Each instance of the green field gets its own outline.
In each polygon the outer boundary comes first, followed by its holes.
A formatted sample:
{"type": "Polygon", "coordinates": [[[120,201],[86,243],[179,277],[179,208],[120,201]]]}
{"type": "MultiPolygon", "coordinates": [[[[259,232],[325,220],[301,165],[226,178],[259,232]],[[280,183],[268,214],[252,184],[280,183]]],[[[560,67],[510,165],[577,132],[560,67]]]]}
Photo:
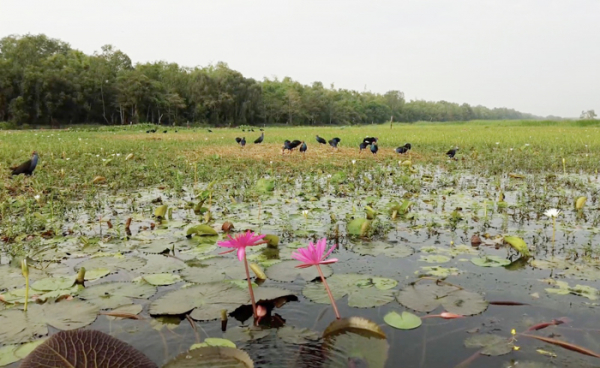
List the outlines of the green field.
{"type": "MultiPolygon", "coordinates": [[[[252,143],[262,132],[237,129],[162,127],[155,133],[146,133],[150,125],[57,130],[0,131],[0,319],[6,317],[0,325],[0,362],[18,361],[18,345],[37,340],[41,325],[65,326],[55,300],[67,309],[79,305],[77,327],[99,329],[133,345],[160,366],[207,337],[229,338],[254,359],[272,367],[260,351],[277,352],[280,365],[314,367],[298,361],[317,359],[328,346],[297,338],[300,327],[306,336],[320,336],[334,318],[324,289],[308,275],[293,273],[292,251],[324,236],[338,246],[328,279],[344,316],[366,317],[382,327],[387,338],[366,342],[356,335],[329,358],[332,366],[347,366],[348,358],[359,356],[373,367],[391,366],[401,360],[409,366],[448,367],[469,360],[477,350],[465,339],[497,334],[502,344],[497,357],[476,356],[470,367],[500,366],[514,359],[542,362],[547,358],[536,351],[543,346],[531,337],[518,336],[519,352],[510,331],[525,332],[531,326],[565,316],[574,321],[566,327],[552,325],[552,332],[573,344],[600,352],[600,338],[579,332],[600,330],[593,313],[600,295],[599,199],[600,122],[479,121],[464,123],[426,123],[343,127],[266,127],[263,144],[252,143]],[[220,258],[217,241],[224,237],[223,223],[230,221],[238,232],[246,229],[277,236],[279,244],[248,250],[248,259],[266,271],[267,280],[256,280],[256,291],[271,308],[259,331],[248,332],[248,309],[243,268],[232,254],[220,258]],[[446,311],[469,317],[448,321],[437,318],[423,319],[421,327],[401,332],[383,316],[404,310],[419,316],[446,311]],[[31,265],[31,311],[50,319],[31,323],[20,319],[25,285],[18,264],[25,257],[31,265]],[[453,290],[423,279],[445,295],[424,301],[412,294],[420,277],[445,279],[453,290]],[[11,177],[9,168],[26,160],[35,149],[41,159],[32,177],[11,177]],[[308,153],[281,154],[284,139],[307,141],[308,153]],[[366,135],[379,137],[379,154],[359,153],[358,145],[366,135]],[[122,308],[121,312],[140,314],[144,320],[111,320],[98,312],[122,308]],[[89,274],[85,290],[69,282],[83,266],[89,274]],[[316,144],[315,136],[341,138],[340,149],[316,144]],[[188,237],[188,230],[201,223],[215,230],[188,237]],[[220,304],[230,316],[227,332],[221,331],[220,304]],[[393,149],[408,142],[412,151],[400,157],[393,149]],[[562,211],[555,223],[544,213],[552,207],[562,211]],[[452,147],[461,148],[454,161],[444,155],[452,147]],[[245,137],[249,144],[242,150],[234,137],[245,137]],[[451,351],[440,364],[438,351],[451,351]]],[[[563,367],[588,367],[595,360],[551,342],[542,347],[557,354],[555,365],[563,367]]]]}

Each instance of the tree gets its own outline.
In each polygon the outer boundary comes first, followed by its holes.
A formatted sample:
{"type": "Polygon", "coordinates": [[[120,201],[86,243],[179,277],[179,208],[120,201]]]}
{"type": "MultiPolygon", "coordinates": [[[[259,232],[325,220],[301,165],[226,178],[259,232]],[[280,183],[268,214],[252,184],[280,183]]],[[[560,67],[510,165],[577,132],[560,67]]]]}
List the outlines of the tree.
{"type": "Polygon", "coordinates": [[[596,116],[595,110],[589,110],[585,111],[582,111],[580,118],[582,119],[586,119],[591,120],[595,119],[597,115],[596,116]]]}

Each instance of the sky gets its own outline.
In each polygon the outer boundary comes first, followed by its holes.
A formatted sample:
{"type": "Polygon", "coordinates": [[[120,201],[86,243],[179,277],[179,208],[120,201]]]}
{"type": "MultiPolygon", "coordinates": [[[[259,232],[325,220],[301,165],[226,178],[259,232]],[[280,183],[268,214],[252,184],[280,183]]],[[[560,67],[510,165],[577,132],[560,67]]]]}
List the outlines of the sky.
{"type": "Polygon", "coordinates": [[[320,81],[327,86],[380,93],[390,90],[403,90],[407,99],[442,100],[491,107],[508,107],[542,116],[578,117],[582,110],[594,109],[600,115],[600,0],[425,0],[365,1],[343,0],[96,0],[0,0],[0,36],[42,33],[69,43],[74,48],[90,53],[100,50],[101,45],[111,44],[128,54],[133,62],[169,61],[185,66],[204,66],[221,61],[248,77],[258,79],[288,76],[304,84],[320,81]]]}

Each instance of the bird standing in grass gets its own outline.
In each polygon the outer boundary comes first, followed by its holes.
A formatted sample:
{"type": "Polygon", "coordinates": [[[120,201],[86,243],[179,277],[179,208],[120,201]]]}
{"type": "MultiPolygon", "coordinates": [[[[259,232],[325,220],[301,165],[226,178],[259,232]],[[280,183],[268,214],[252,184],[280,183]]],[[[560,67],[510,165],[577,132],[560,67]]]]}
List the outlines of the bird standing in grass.
{"type": "Polygon", "coordinates": [[[362,152],[362,150],[366,149],[368,145],[367,143],[363,141],[359,145],[359,154],[363,153],[362,152]]]}
{"type": "Polygon", "coordinates": [[[284,146],[282,152],[282,154],[287,150],[291,153],[293,149],[297,148],[302,142],[298,140],[291,141],[287,140],[285,141],[284,142],[284,146]]]}
{"type": "Polygon", "coordinates": [[[254,144],[259,144],[263,142],[264,138],[264,133],[261,133],[261,136],[254,141],[254,144]]]}
{"type": "Polygon", "coordinates": [[[243,148],[246,144],[246,141],[244,136],[240,142],[241,147],[243,148]]]}
{"type": "Polygon", "coordinates": [[[307,150],[307,145],[303,140],[302,143],[299,150],[301,151],[299,152],[305,153],[307,150]]]}
{"type": "Polygon", "coordinates": [[[341,140],[341,139],[336,137],[336,138],[331,139],[328,143],[329,143],[329,145],[336,149],[338,148],[338,145],[341,140]]]}
{"type": "Polygon", "coordinates": [[[409,150],[413,149],[412,148],[412,145],[409,143],[407,143],[403,146],[406,148],[409,150]]]}
{"type": "Polygon", "coordinates": [[[11,167],[12,171],[11,175],[17,175],[24,174],[27,176],[33,175],[32,174],[36,167],[39,159],[39,157],[36,151],[34,151],[33,150],[31,159],[25,162],[20,165],[15,167],[11,167]]]}
{"type": "Polygon", "coordinates": [[[376,137],[367,137],[363,139],[363,143],[367,143],[365,144],[370,145],[374,142],[377,142],[378,140],[378,138],[376,137]]]}
{"type": "Polygon", "coordinates": [[[316,135],[316,139],[319,144],[327,144],[327,142],[324,138],[320,137],[318,136],[320,135],[316,135]]]}
{"type": "Polygon", "coordinates": [[[457,152],[459,149],[460,148],[455,148],[450,150],[445,154],[450,158],[455,158],[455,156],[457,152]]]}
{"type": "Polygon", "coordinates": [[[206,130],[210,133],[214,132],[210,129],[206,130]]]}
{"type": "Polygon", "coordinates": [[[377,154],[378,150],[377,142],[375,141],[371,144],[370,148],[371,152],[375,155],[377,154]]]}
{"type": "Polygon", "coordinates": [[[396,153],[401,154],[407,153],[410,150],[404,146],[400,146],[395,149],[396,153]]]}
{"type": "Polygon", "coordinates": [[[238,144],[240,144],[242,140],[242,138],[238,137],[235,138],[235,139],[238,144]]]}

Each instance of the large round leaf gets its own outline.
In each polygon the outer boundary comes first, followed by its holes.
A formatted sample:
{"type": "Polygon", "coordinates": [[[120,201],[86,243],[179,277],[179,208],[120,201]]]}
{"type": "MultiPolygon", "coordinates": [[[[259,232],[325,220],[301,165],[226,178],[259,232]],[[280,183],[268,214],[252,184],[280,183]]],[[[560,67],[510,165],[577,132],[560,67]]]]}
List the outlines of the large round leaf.
{"type": "Polygon", "coordinates": [[[480,353],[484,355],[495,356],[503,355],[510,353],[513,349],[513,345],[509,342],[507,338],[498,335],[488,334],[479,334],[467,338],[464,343],[466,348],[483,348],[480,353]]]}
{"type": "Polygon", "coordinates": [[[187,313],[192,311],[191,317],[198,320],[210,320],[219,318],[221,310],[225,309],[230,312],[245,304],[249,301],[249,295],[247,290],[244,290],[230,283],[222,282],[214,282],[193,286],[170,292],[152,302],[149,311],[151,315],[178,315],[187,313]]]}
{"type": "Polygon", "coordinates": [[[306,344],[314,342],[320,340],[320,335],[318,332],[305,328],[299,328],[292,326],[285,326],[277,330],[277,337],[283,341],[290,344],[306,344]]]}
{"type": "Polygon", "coordinates": [[[123,270],[132,271],[137,269],[145,265],[146,261],[144,259],[137,257],[127,257],[121,256],[119,257],[111,256],[92,258],[88,260],[82,262],[75,266],[75,270],[78,271],[81,267],[85,267],[87,271],[89,269],[103,268],[111,270],[111,272],[115,272],[121,269],[123,270]]]}
{"type": "Polygon", "coordinates": [[[181,272],[182,278],[186,281],[196,283],[206,283],[223,280],[227,278],[234,279],[246,279],[246,275],[244,266],[242,262],[239,262],[237,258],[216,257],[201,261],[203,263],[198,267],[191,267],[187,268],[181,272]]]}
{"type": "Polygon", "coordinates": [[[478,266],[485,267],[497,267],[506,266],[510,264],[511,262],[510,260],[497,256],[485,256],[487,257],[477,258],[472,258],[471,261],[474,264],[478,266]]]}
{"type": "Polygon", "coordinates": [[[30,304],[27,312],[16,309],[5,310],[0,312],[0,341],[5,344],[12,344],[21,343],[33,340],[48,333],[48,325],[61,330],[72,330],[87,326],[95,320],[99,311],[97,306],[77,300],[71,301],[62,301],[58,303],[49,303],[41,305],[34,304],[30,304]]]}
{"type": "Polygon", "coordinates": [[[225,338],[234,342],[245,342],[257,340],[265,337],[270,334],[270,330],[253,327],[235,327],[227,329],[223,336],[225,338]]]}
{"type": "Polygon", "coordinates": [[[163,368],[200,368],[204,367],[209,368],[251,368],[255,366],[248,354],[241,350],[230,347],[216,347],[210,346],[200,348],[181,354],[166,364],[163,368]]]}
{"type": "MultiPolygon", "coordinates": [[[[316,267],[296,268],[295,266],[302,264],[297,261],[283,261],[267,268],[265,272],[268,278],[276,281],[287,282],[291,282],[300,277],[308,282],[312,281],[320,277],[320,276],[316,267]]],[[[325,277],[330,277],[333,273],[332,268],[326,265],[321,265],[320,267],[325,277]]]]}
{"type": "Polygon", "coordinates": [[[457,287],[447,285],[425,284],[417,284],[419,285],[410,286],[400,291],[396,297],[399,303],[411,309],[423,312],[430,312],[441,305],[449,312],[461,315],[475,315],[481,313],[487,309],[488,304],[481,295],[461,289],[457,287]]]}
{"type": "Polygon", "coordinates": [[[393,327],[398,329],[407,330],[414,329],[421,326],[422,322],[421,318],[411,313],[404,311],[400,314],[394,311],[391,311],[384,316],[384,321],[389,325],[393,327]]]}
{"type": "Polygon", "coordinates": [[[394,243],[388,243],[380,241],[370,243],[365,243],[357,244],[352,247],[352,251],[353,251],[362,255],[368,255],[375,256],[382,255],[387,257],[400,258],[408,257],[414,253],[414,249],[410,247],[403,244],[394,243]]]}
{"type": "MultiPolygon", "coordinates": [[[[373,281],[375,277],[367,275],[353,274],[336,274],[327,279],[328,284],[335,300],[340,299],[348,294],[348,305],[352,307],[367,308],[384,305],[393,300],[393,292],[390,290],[380,290],[373,281]]],[[[322,283],[311,283],[304,287],[303,294],[308,298],[317,303],[329,304],[330,302],[328,295],[322,283]]]]}
{"type": "Polygon", "coordinates": [[[162,255],[155,255],[151,254],[146,256],[147,263],[143,267],[138,270],[139,273],[144,274],[165,273],[169,273],[181,270],[187,267],[185,263],[180,260],[175,258],[162,255]]]}
{"type": "Polygon", "coordinates": [[[86,300],[102,309],[111,309],[126,305],[133,304],[133,299],[147,299],[156,293],[156,288],[148,283],[110,282],[89,287],[79,293],[79,297],[86,300]]]}
{"type": "Polygon", "coordinates": [[[25,368],[53,367],[62,368],[156,368],[155,364],[143,354],[128,344],[99,331],[89,330],[77,330],[75,331],[63,331],[55,334],[34,350],[23,362],[20,367],[25,368]]]}

